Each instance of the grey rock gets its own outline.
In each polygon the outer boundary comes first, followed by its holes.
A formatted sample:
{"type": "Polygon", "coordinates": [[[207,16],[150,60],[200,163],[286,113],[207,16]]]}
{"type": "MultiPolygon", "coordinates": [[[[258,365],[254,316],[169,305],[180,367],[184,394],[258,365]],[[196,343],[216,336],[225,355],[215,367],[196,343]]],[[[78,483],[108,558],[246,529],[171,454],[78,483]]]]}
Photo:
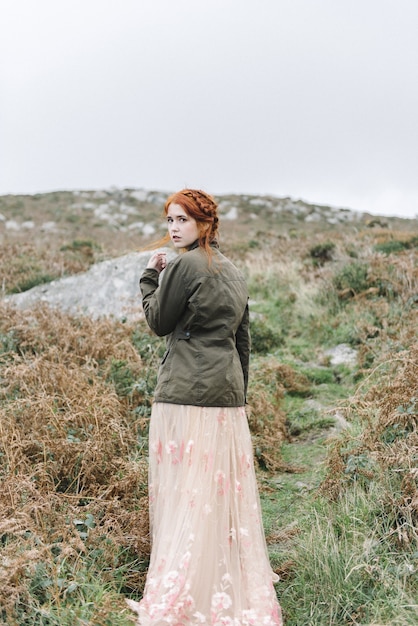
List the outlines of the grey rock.
{"type": "Polygon", "coordinates": [[[20,230],[20,226],[18,222],[15,220],[8,220],[5,222],[5,226],[7,230],[12,230],[16,231],[20,230]]]}
{"type": "Polygon", "coordinates": [[[350,366],[355,366],[357,362],[357,351],[352,348],[347,344],[342,343],[324,352],[326,356],[330,357],[330,361],[331,365],[337,365],[344,364],[350,366]]]}
{"type": "MultiPolygon", "coordinates": [[[[121,320],[135,321],[143,316],[139,286],[139,279],[152,253],[153,252],[131,253],[120,257],[95,264],[86,272],[59,279],[46,284],[36,286],[25,292],[4,297],[3,301],[19,309],[27,309],[33,307],[36,303],[43,302],[72,314],[87,315],[95,319],[102,317],[110,317],[121,320]]],[[[175,257],[176,253],[169,249],[165,249],[168,261],[175,257]]]]}

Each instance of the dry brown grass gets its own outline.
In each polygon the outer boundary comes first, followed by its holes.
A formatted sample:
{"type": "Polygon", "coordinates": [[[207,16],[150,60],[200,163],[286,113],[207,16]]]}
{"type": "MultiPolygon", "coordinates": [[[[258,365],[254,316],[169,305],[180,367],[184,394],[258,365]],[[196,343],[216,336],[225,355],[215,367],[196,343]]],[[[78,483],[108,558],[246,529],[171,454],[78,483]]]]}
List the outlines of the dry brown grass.
{"type": "Polygon", "coordinates": [[[309,384],[306,378],[294,370],[291,366],[279,363],[276,359],[267,357],[260,362],[259,368],[253,368],[250,384],[248,397],[249,409],[248,414],[250,429],[253,436],[256,460],[261,468],[271,471],[300,471],[300,468],[285,463],[281,455],[281,444],[289,438],[287,422],[287,418],[282,406],[285,392],[307,392],[309,384]]]}
{"type": "MultiPolygon", "coordinates": [[[[138,376],[143,365],[130,340],[131,329],[113,322],[71,318],[61,313],[41,307],[27,314],[2,307],[0,329],[3,344],[8,341],[11,346],[1,354],[0,460],[0,535],[2,546],[0,573],[0,604],[12,620],[15,604],[27,595],[29,582],[40,563],[56,568],[63,559],[76,567],[81,555],[100,548],[102,562],[113,563],[118,551],[130,551],[145,560],[149,551],[148,508],[146,491],[147,473],[146,458],[138,453],[138,430],[144,426],[131,408],[142,400],[140,395],[118,396],[108,377],[112,362],[123,359],[138,376]]],[[[142,586],[142,575],[136,572],[127,577],[127,585],[142,586]]]]}
{"type": "Polygon", "coordinates": [[[408,350],[394,353],[377,366],[370,376],[371,383],[360,386],[346,409],[349,416],[355,415],[364,421],[365,427],[359,436],[353,437],[348,434],[336,442],[328,459],[328,475],[322,486],[321,492],[335,499],[355,480],[360,480],[367,487],[368,480],[380,480],[383,486],[382,501],[388,517],[392,522],[392,532],[399,544],[418,544],[418,343],[415,342],[408,350]]]}
{"type": "Polygon", "coordinates": [[[394,255],[372,253],[368,258],[368,285],[364,292],[358,293],[350,303],[351,311],[357,320],[357,332],[360,368],[358,375],[363,377],[353,396],[342,404],[348,419],[359,420],[363,425],[361,435],[355,436],[348,433],[336,441],[328,458],[328,475],[320,490],[334,500],[354,481],[360,481],[366,489],[370,480],[381,484],[383,508],[391,521],[393,534],[400,544],[416,543],[418,539],[418,414],[418,348],[417,339],[418,317],[418,271],[416,250],[405,250],[394,255]]]}
{"type": "Polygon", "coordinates": [[[0,266],[0,289],[2,294],[24,291],[37,284],[47,282],[69,275],[85,271],[97,260],[98,252],[88,242],[78,245],[56,245],[52,246],[38,245],[34,242],[4,242],[1,247],[0,266]]]}

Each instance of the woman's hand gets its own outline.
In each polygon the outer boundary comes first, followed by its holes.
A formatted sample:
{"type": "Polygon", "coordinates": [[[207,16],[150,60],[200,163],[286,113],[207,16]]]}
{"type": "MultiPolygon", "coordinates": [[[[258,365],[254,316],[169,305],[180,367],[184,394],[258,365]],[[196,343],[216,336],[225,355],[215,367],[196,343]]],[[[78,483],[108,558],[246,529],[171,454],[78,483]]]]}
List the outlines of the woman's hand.
{"type": "Polygon", "coordinates": [[[149,260],[147,265],[147,269],[155,269],[159,273],[167,266],[166,253],[164,252],[160,252],[156,251],[158,252],[153,253],[149,260]]]}

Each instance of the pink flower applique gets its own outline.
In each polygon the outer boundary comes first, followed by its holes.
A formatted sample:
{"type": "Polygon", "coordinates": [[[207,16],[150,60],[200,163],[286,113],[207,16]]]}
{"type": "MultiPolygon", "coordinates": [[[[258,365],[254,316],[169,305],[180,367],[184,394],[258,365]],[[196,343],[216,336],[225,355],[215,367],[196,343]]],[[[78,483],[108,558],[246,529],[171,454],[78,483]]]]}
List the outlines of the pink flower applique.
{"type": "Polygon", "coordinates": [[[170,454],[174,454],[176,451],[178,447],[177,443],[173,440],[171,440],[167,442],[165,448],[167,453],[170,454]]]}
{"type": "Polygon", "coordinates": [[[184,451],[184,442],[179,447],[176,441],[171,440],[166,443],[165,447],[166,451],[171,457],[171,463],[175,464],[179,463],[182,459],[184,451]],[[178,450],[178,456],[176,453],[178,450]]]}
{"type": "Polygon", "coordinates": [[[240,625],[237,621],[232,618],[228,616],[224,616],[218,618],[214,626],[235,626],[236,624],[240,625]]]}
{"type": "Polygon", "coordinates": [[[221,470],[217,470],[215,474],[214,478],[218,486],[218,494],[220,495],[224,495],[228,492],[230,484],[229,480],[226,480],[226,476],[225,473],[221,470]]]}
{"type": "Polygon", "coordinates": [[[185,454],[187,455],[188,459],[188,465],[191,466],[192,462],[192,452],[194,448],[195,443],[194,440],[190,439],[187,443],[186,447],[185,448],[185,454]]]}
{"type": "Polygon", "coordinates": [[[249,470],[252,464],[252,460],[251,457],[247,454],[242,454],[240,459],[241,463],[241,470],[243,475],[246,476],[247,474],[248,468],[249,470]]]}
{"type": "Polygon", "coordinates": [[[162,460],[162,449],[163,449],[161,440],[155,440],[151,445],[151,449],[157,457],[157,463],[160,463],[162,460]]]}
{"type": "Polygon", "coordinates": [[[186,569],[189,567],[191,556],[191,552],[189,551],[187,551],[182,557],[180,561],[179,565],[181,569],[186,569]]]}
{"type": "Polygon", "coordinates": [[[240,527],[239,532],[240,538],[243,546],[248,547],[251,543],[249,536],[249,532],[247,528],[240,527]]]}
{"type": "Polygon", "coordinates": [[[232,577],[227,571],[222,577],[222,582],[224,585],[228,585],[232,584],[232,577]]]}
{"type": "Polygon", "coordinates": [[[212,610],[218,612],[229,608],[232,604],[232,600],[230,595],[224,592],[216,592],[212,597],[211,606],[212,610]]]}
{"type": "Polygon", "coordinates": [[[192,508],[194,508],[196,504],[196,497],[198,493],[198,491],[197,489],[193,489],[190,494],[189,505],[192,508]]]}
{"type": "Polygon", "coordinates": [[[211,469],[213,465],[213,453],[211,452],[206,451],[203,456],[203,458],[205,465],[205,471],[207,471],[211,469]]]}
{"type": "Polygon", "coordinates": [[[176,570],[172,570],[166,574],[163,580],[163,583],[164,587],[169,588],[173,587],[177,581],[179,577],[179,572],[176,570]]]}
{"type": "Polygon", "coordinates": [[[255,610],[253,609],[249,609],[251,610],[243,610],[242,614],[243,620],[243,624],[246,626],[259,626],[259,622],[257,622],[257,614],[255,610]]]}
{"type": "Polygon", "coordinates": [[[218,413],[217,420],[220,426],[224,426],[226,423],[226,416],[225,411],[221,411],[218,413]]]}

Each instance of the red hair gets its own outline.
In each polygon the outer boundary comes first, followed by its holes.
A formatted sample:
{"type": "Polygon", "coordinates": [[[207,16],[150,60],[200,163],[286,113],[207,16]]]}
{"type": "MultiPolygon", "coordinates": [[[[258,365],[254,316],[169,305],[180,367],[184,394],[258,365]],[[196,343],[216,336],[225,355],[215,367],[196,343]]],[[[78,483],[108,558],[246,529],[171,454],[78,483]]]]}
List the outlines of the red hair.
{"type": "Polygon", "coordinates": [[[171,195],[164,204],[164,214],[167,215],[168,209],[171,204],[176,204],[182,207],[189,216],[196,220],[199,233],[199,245],[211,256],[211,251],[210,244],[216,242],[216,238],[218,233],[218,207],[213,197],[206,193],[200,190],[188,189],[184,189],[171,195]]]}
{"type": "MultiPolygon", "coordinates": [[[[218,232],[218,207],[213,197],[206,193],[200,190],[188,189],[184,189],[180,191],[172,194],[166,201],[164,207],[164,214],[167,215],[168,209],[171,204],[176,204],[182,207],[189,216],[196,220],[199,233],[198,243],[206,252],[210,258],[212,257],[211,243],[216,243],[218,232]]],[[[170,237],[168,233],[160,240],[146,247],[145,249],[154,249],[164,245],[170,241],[170,237]]]]}

